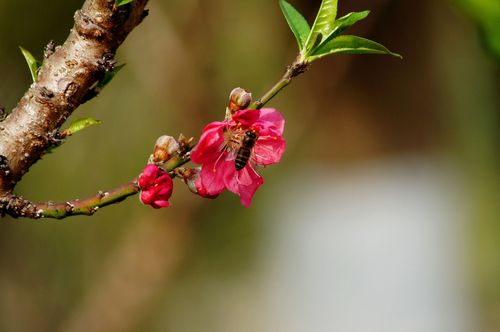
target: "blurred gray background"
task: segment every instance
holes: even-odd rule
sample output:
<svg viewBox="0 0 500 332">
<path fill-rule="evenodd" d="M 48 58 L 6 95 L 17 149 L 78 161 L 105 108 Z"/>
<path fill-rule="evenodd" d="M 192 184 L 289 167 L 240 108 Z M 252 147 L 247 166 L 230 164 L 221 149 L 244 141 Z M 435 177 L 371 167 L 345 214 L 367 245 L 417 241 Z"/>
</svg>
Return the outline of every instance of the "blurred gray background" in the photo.
<svg viewBox="0 0 500 332">
<path fill-rule="evenodd" d="M 340 1 L 339 14 L 368 9 L 373 13 L 349 32 L 377 40 L 405 57 L 403 61 L 388 56 L 337 56 L 320 60 L 270 103 L 285 115 L 287 150 L 281 163 L 262 170 L 266 183 L 257 192 L 251 210 L 241 207 L 236 196 L 227 193 L 212 201 L 193 196 L 180 182 L 176 182 L 171 208 L 157 211 L 140 204 L 137 197 L 101 210 L 93 217 L 77 217 L 59 221 L 3 218 L 0 223 L 0 331 L 177 331 L 282 331 L 487 332 L 500 330 L 500 160 L 499 117 L 500 103 L 499 56 L 487 51 L 499 46 L 500 3 L 496 0 L 418 1 Z M 136 176 L 145 164 L 157 137 L 163 134 L 198 136 L 206 123 L 223 118 L 228 93 L 237 85 L 251 90 L 257 98 L 277 80 L 296 54 L 296 43 L 281 14 L 277 1 L 181 0 L 150 1 L 150 15 L 131 35 L 117 53 L 118 62 L 127 64 L 100 96 L 77 110 L 72 118 L 93 116 L 104 123 L 79 133 L 34 166 L 15 190 L 33 200 L 62 200 L 86 196 L 118 185 Z M 18 46 L 22 46 L 41 59 L 44 45 L 51 39 L 61 45 L 72 25 L 72 14 L 83 4 L 81 0 L 15 1 L 0 0 L 0 104 L 11 110 L 32 81 Z M 293 4 L 312 21 L 320 1 L 294 0 Z"/>
</svg>

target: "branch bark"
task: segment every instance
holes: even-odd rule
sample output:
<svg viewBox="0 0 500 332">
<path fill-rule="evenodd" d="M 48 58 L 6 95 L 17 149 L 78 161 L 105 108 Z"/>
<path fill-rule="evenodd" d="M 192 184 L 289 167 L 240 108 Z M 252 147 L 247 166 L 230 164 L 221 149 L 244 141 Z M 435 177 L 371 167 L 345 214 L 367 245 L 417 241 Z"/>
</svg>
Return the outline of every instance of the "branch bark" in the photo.
<svg viewBox="0 0 500 332">
<path fill-rule="evenodd" d="M 0 198 L 5 198 L 10 196 L 15 185 L 29 169 L 54 143 L 54 134 L 77 107 L 87 100 L 89 91 L 104 73 L 114 67 L 114 57 L 116 50 L 128 35 L 143 19 L 147 14 L 145 6 L 149 0 L 135 0 L 129 4 L 118 7 L 114 5 L 114 0 L 87 0 L 74 16 L 75 22 L 67 39 L 62 46 L 56 47 L 53 53 L 48 53 L 39 72 L 37 81 L 32 84 L 12 112 L 0 125 L 0 155 L 2 162 L 0 173 Z"/>
<path fill-rule="evenodd" d="M 76 199 L 60 203 L 50 201 L 42 203 L 37 203 L 27 200 L 22 197 L 14 195 L 10 195 L 4 198 L 0 198 L 0 210 L 2 215 L 7 214 L 17 217 L 24 217 L 33 219 L 48 218 L 62 219 L 67 217 L 79 215 L 92 216 L 99 208 L 122 201 L 128 197 L 137 194 L 140 189 L 135 179 L 129 182 L 111 190 L 105 191 L 100 191 L 95 195 L 82 199 Z"/>
</svg>

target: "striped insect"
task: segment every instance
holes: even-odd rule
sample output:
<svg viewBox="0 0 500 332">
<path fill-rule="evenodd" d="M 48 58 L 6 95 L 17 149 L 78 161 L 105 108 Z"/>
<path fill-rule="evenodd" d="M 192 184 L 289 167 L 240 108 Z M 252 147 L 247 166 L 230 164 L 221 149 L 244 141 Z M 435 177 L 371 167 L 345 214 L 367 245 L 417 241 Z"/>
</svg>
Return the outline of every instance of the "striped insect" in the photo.
<svg viewBox="0 0 500 332">
<path fill-rule="evenodd" d="M 254 147 L 257 139 L 257 133 L 253 130 L 247 130 L 241 141 L 240 146 L 236 154 L 235 163 L 235 169 L 238 171 L 244 168 L 247 164 L 251 156 L 253 147 Z"/>
</svg>

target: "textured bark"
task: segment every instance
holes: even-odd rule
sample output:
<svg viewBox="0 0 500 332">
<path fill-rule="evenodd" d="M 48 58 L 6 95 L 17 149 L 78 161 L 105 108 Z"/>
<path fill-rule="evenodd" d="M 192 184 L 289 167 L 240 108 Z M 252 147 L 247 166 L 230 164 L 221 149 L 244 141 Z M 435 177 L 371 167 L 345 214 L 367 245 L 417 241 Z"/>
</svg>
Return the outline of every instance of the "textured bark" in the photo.
<svg viewBox="0 0 500 332">
<path fill-rule="evenodd" d="M 0 171 L 0 197 L 8 197 L 15 185 L 29 169 L 47 150 L 54 142 L 55 133 L 76 108 L 87 100 L 92 87 L 105 73 L 113 68 L 115 51 L 133 28 L 137 26 L 148 13 L 144 8 L 148 0 L 135 0 L 124 6 L 116 7 L 113 0 L 86 0 L 81 10 L 74 14 L 75 23 L 67 39 L 62 46 L 45 52 L 46 56 L 39 72 L 37 81 L 33 83 L 12 112 L 0 125 L 0 156 L 2 163 Z"/>
</svg>

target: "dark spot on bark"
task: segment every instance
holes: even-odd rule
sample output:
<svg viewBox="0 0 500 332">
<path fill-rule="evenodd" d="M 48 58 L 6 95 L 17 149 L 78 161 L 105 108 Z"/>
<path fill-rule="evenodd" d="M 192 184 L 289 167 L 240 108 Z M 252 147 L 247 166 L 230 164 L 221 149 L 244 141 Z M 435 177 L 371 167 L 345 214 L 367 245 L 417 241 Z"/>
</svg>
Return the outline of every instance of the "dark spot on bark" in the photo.
<svg viewBox="0 0 500 332">
<path fill-rule="evenodd" d="M 3 156 L 5 155 L 0 155 L 0 175 L 1 173 L 4 177 L 5 176 L 9 175 L 10 171 L 9 163 L 7 157 Z"/>
<path fill-rule="evenodd" d="M 66 202 L 65 205 L 65 209 L 66 213 L 70 214 L 71 213 L 72 213 L 74 209 L 74 205 L 72 203 L 68 202 Z"/>
<path fill-rule="evenodd" d="M 4 107 L 0 105 L 0 121 L 3 121 L 7 116 L 6 111 L 5 113 L 5 109 Z"/>
<path fill-rule="evenodd" d="M 45 87 L 40 87 L 40 96 L 45 99 L 50 99 L 54 97 L 54 93 L 52 91 Z"/>
<path fill-rule="evenodd" d="M 78 34 L 85 38 L 90 39 L 101 40 L 105 35 L 106 31 L 100 26 L 90 17 L 80 10 L 75 13 L 75 27 Z"/>
<path fill-rule="evenodd" d="M 108 72 L 112 70 L 116 64 L 115 55 L 112 53 L 105 53 L 102 57 L 102 58 L 97 61 L 98 69 L 105 72 Z"/>
<path fill-rule="evenodd" d="M 79 86 L 78 84 L 74 82 L 70 82 L 66 87 L 64 91 L 64 93 L 65 97 L 69 100 L 76 94 L 79 88 Z"/>
<path fill-rule="evenodd" d="M 78 62 L 77 61 L 72 59 L 69 59 L 65 61 L 65 65 L 70 69 L 72 69 L 78 65 Z"/>
</svg>

